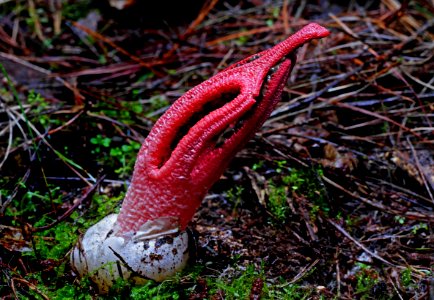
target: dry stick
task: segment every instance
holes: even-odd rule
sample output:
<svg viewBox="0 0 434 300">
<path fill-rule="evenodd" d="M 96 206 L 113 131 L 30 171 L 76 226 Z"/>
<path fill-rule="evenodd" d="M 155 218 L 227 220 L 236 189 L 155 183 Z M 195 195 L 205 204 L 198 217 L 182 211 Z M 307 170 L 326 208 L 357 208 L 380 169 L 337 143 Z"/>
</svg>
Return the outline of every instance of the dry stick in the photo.
<svg viewBox="0 0 434 300">
<path fill-rule="evenodd" d="M 92 187 L 88 188 L 88 189 L 84 195 L 72 206 L 61 216 L 53 222 L 51 224 L 39 227 L 35 227 L 31 228 L 32 232 L 37 232 L 46 230 L 51 228 L 59 223 L 65 219 L 73 213 L 75 209 L 76 209 L 82 204 L 84 200 L 88 199 L 90 195 L 94 192 L 101 182 L 104 180 L 105 176 L 101 176 L 95 183 Z"/>
<path fill-rule="evenodd" d="M 218 1 L 219 0 L 211 0 L 204 4 L 195 20 L 191 23 L 184 33 L 179 37 L 179 40 L 181 41 L 185 40 L 188 36 L 192 34 L 196 28 L 205 18 L 208 15 L 212 8 L 214 8 Z M 163 55 L 163 60 L 168 58 L 172 56 L 180 46 L 179 42 L 176 42 L 173 46 L 168 52 Z"/>
<path fill-rule="evenodd" d="M 0 214 L 2 214 L 6 211 L 5 210 L 9 204 L 12 200 L 16 196 L 18 192 L 21 187 L 21 184 L 26 182 L 30 175 L 31 169 L 29 168 L 24 175 L 17 184 L 16 184 L 14 189 L 5 202 L 2 202 L 0 198 Z M 34 158 L 35 157 L 35 153 L 33 157 Z"/>
<path fill-rule="evenodd" d="M 362 70 L 362 66 L 360 66 L 348 73 L 342 74 L 335 79 L 335 80 L 328 84 L 322 89 L 318 91 L 308 94 L 304 97 L 297 97 L 295 102 L 293 99 L 291 102 L 284 105 L 278 108 L 272 112 L 270 117 L 267 122 L 273 122 L 280 119 L 280 118 L 284 118 L 283 114 L 287 113 L 288 111 L 292 111 L 296 109 L 302 105 L 306 106 L 312 102 L 316 99 L 320 100 L 326 104 L 333 104 L 329 99 L 321 98 L 321 94 L 322 95 L 330 90 L 340 83 L 340 82 L 345 80 Z"/>
<path fill-rule="evenodd" d="M 2 40 L 10 46 L 16 48 L 20 49 L 20 47 L 17 42 L 6 33 L 2 27 L 0 27 L 0 36 Z M 1 2 L 0 0 L 0 4 L 1 6 Z"/>
<path fill-rule="evenodd" d="M 22 278 L 12 278 L 11 280 L 11 284 L 13 292 L 17 300 L 18 299 L 17 294 L 15 288 L 15 281 L 17 281 L 28 286 L 28 288 L 34 291 L 38 294 L 44 299 L 46 300 L 50 300 L 50 298 L 44 294 L 41 290 L 39 290 L 37 286 Z"/>
<path fill-rule="evenodd" d="M 423 142 L 427 142 L 427 139 L 415 132 L 411 129 L 387 117 L 375 112 L 372 112 L 368 110 L 362 108 L 347 104 L 348 103 L 337 102 L 339 103 L 335 103 L 335 105 L 352 110 L 368 115 L 378 118 L 395 125 L 399 127 L 401 129 L 413 135 L 418 138 Z"/>
<path fill-rule="evenodd" d="M 280 156 L 286 159 L 295 161 L 299 164 L 304 167 L 308 167 L 308 164 L 299 159 L 295 157 L 284 153 L 277 148 L 275 143 L 269 140 L 265 137 L 262 137 L 262 139 L 266 144 L 271 146 L 272 147 L 272 151 L 276 153 Z"/>
<path fill-rule="evenodd" d="M 10 153 L 11 147 L 12 149 L 13 139 L 13 128 L 18 122 L 18 121 L 15 117 L 14 120 L 11 120 L 11 115 L 8 111 L 7 113 L 9 117 L 8 124 L 9 125 L 5 128 L 5 132 L 8 127 L 9 127 L 9 135 L 8 142 L 3 159 L 2 160 L 0 163 L 0 170 L 6 161 Z M 5 111 L 9 110 L 8 109 L 6 106 L 5 104 Z M 0 137 L 2 134 L 2 132 L 0 132 Z M 0 102 L 2 105 L 3 106 L 3 102 Z"/>
<path fill-rule="evenodd" d="M 18 102 L 18 106 L 21 112 L 21 114 L 13 110 L 9 110 L 5 104 L 4 109 L 7 114 L 9 118 L 14 120 L 16 125 L 22 134 L 25 143 L 27 143 L 28 139 L 24 129 L 20 126 L 19 120 L 22 119 L 26 123 L 29 134 L 33 137 L 32 133 L 29 126 L 30 123 L 26 117 L 26 113 L 22 104 L 19 100 L 17 91 L 12 83 L 10 78 L 3 65 L 0 62 L 0 68 L 4 76 L 12 91 L 13 96 Z M 15 196 L 18 191 L 20 184 L 17 184 L 12 195 L 0 206 L 0 211 L 3 212 Z M 28 150 L 31 161 L 37 156 L 37 150 L 32 154 L 29 146 Z M 30 169 L 28 169 L 24 177 L 26 181 L 30 173 Z M 15 117 L 14 113 L 19 116 L 19 118 Z M 12 128 L 9 129 L 12 130 Z"/>
<path fill-rule="evenodd" d="M 92 113 L 88 111 L 89 112 L 86 112 L 87 115 L 94 118 L 98 118 L 111 123 L 127 129 L 135 136 L 129 137 L 130 138 L 137 142 L 142 143 L 143 141 L 136 137 L 140 136 L 138 132 L 130 126 L 127 124 L 121 122 L 109 117 L 104 115 L 100 115 L 96 113 Z"/>
<path fill-rule="evenodd" d="M 55 35 L 59 35 L 61 32 L 62 12 L 62 1 L 60 0 L 49 0 L 49 7 L 52 13 L 53 21 L 53 25 L 54 33 Z"/>
<path fill-rule="evenodd" d="M 39 140 L 55 133 L 61 130 L 62 130 L 73 123 L 74 121 L 78 119 L 79 115 L 80 117 L 82 113 L 83 115 L 84 110 L 81 109 L 81 110 L 69 120 L 62 125 L 55 128 L 43 134 L 43 136 L 38 136 L 34 139 L 37 140 Z"/>
<path fill-rule="evenodd" d="M 406 188 L 400 186 L 379 178 L 373 178 L 376 180 L 382 185 L 387 185 L 396 190 L 400 192 L 407 193 L 407 194 L 426 202 L 430 204 L 431 204 L 431 199 L 427 198 L 422 195 L 416 193 Z M 366 182 L 376 186 L 378 185 L 376 183 L 372 181 L 373 182 L 366 181 Z"/>
<path fill-rule="evenodd" d="M 424 112 L 425 112 L 422 101 L 420 99 L 418 95 L 413 88 L 403 76 L 398 72 L 394 69 L 391 69 L 392 73 L 404 83 L 413 94 L 419 103 L 419 104 Z M 396 142 L 399 143 L 401 136 L 401 132 L 399 132 L 396 138 Z M 400 124 L 403 126 L 405 126 L 406 121 L 407 123 L 407 118 L 404 118 Z M 428 121 L 430 125 L 431 125 L 430 121 Z M 427 118 L 428 120 L 430 119 L 428 118 Z"/>
<path fill-rule="evenodd" d="M 389 24 L 398 19 L 402 25 L 409 31 L 414 32 L 415 29 L 420 28 L 420 24 L 411 16 L 406 15 L 405 12 L 408 8 L 408 4 L 409 0 L 405 0 L 400 2 L 396 0 L 383 0 L 382 3 L 386 5 L 389 10 L 394 10 L 385 17 L 380 18 L 385 24 Z"/>
<path fill-rule="evenodd" d="M 422 26 L 418 27 L 418 30 L 413 34 L 409 37 L 408 37 L 403 41 L 395 46 L 394 48 L 397 49 L 402 49 L 404 46 L 417 39 L 417 37 L 421 36 L 421 35 L 429 33 L 429 28 L 434 25 L 434 19 L 430 19 Z"/>
<path fill-rule="evenodd" d="M 27 145 L 31 143 L 32 141 L 28 138 L 25 130 L 21 125 L 19 121 L 24 119 L 22 118 L 17 118 L 15 115 L 21 116 L 27 114 L 28 110 L 21 114 L 18 113 L 13 110 L 6 110 L 6 112 L 9 118 L 14 120 L 15 125 L 21 133 L 22 136 L 24 140 L 21 144 L 14 148 L 16 149 L 22 147 L 25 151 L 26 149 L 23 145 Z M 31 147 L 27 147 L 27 150 L 28 153 L 32 160 L 35 158 L 32 156 Z M 15 150 L 13 149 L 9 152 L 11 153 Z"/>
<path fill-rule="evenodd" d="M 283 1 L 282 14 L 282 19 L 284 31 L 285 35 L 289 35 L 290 31 L 289 24 L 289 11 L 288 13 L 289 5 L 289 0 L 285 0 Z"/>
<path fill-rule="evenodd" d="M 211 0 L 207 3 L 205 3 L 200 12 L 198 16 L 189 26 L 186 31 L 182 36 L 182 38 L 184 38 L 191 34 L 195 29 L 205 18 L 208 15 L 212 8 L 214 8 L 218 1 L 219 0 Z"/>
<path fill-rule="evenodd" d="M 34 27 L 35 33 L 39 39 L 40 41 L 44 42 L 46 39 L 43 34 L 40 21 L 37 13 L 36 10 L 35 4 L 33 0 L 28 0 L 28 10 L 30 17 L 32 20 L 34 24 Z"/>
<path fill-rule="evenodd" d="M 421 36 L 429 31 L 427 29 L 434 25 L 434 19 L 431 19 L 422 26 L 417 26 L 418 30 L 413 34 L 400 43 L 394 46 L 393 49 L 389 50 L 387 54 L 386 53 L 386 57 L 390 57 L 391 56 L 396 52 L 401 51 L 406 45 L 415 40 L 420 36 Z M 415 91 L 411 85 L 397 72 L 395 71 L 394 73 L 398 78 L 402 80 L 413 94 L 415 98 L 416 98 L 424 113 L 427 114 L 427 113 L 419 96 Z M 426 118 L 429 125 L 432 126 L 429 118 Z M 427 86 L 416 80 L 415 81 L 422 85 L 426 88 Z M 405 70 L 401 69 L 406 75 L 408 75 Z M 413 79 L 413 77 L 409 76 L 409 77 Z"/>
<path fill-rule="evenodd" d="M 423 113 L 428 114 L 428 113 L 425 109 L 424 105 L 419 96 L 415 91 L 411 85 L 401 76 L 400 78 L 407 86 L 413 94 L 417 100 L 418 101 Z M 434 86 L 433 86 L 428 83 L 426 83 L 410 74 L 403 68 L 399 69 L 406 75 L 413 80 L 421 85 L 425 88 L 428 88 L 434 91 Z M 431 120 L 427 115 L 426 120 L 429 125 L 429 126 L 433 126 Z M 406 122 L 408 118 L 406 118 L 408 117 L 404 118 L 403 122 Z"/>
<path fill-rule="evenodd" d="M 405 299 L 401 296 L 400 292 L 393 281 L 390 279 L 390 282 L 392 285 L 396 294 L 398 295 L 399 299 L 403 300 Z"/>
<path fill-rule="evenodd" d="M 387 67 L 380 73 L 375 74 L 376 77 L 389 70 L 397 77 L 406 84 L 406 85 L 410 90 L 423 108 L 422 103 L 419 98 L 417 94 L 411 86 L 394 68 L 399 63 L 389 64 L 388 58 L 392 57 L 396 52 L 401 50 L 406 44 L 415 39 L 420 35 L 425 32 L 426 28 L 432 25 L 433 21 L 429 22 L 410 37 L 401 43 L 397 45 L 392 49 L 388 51 L 383 55 L 380 56 L 370 45 L 366 43 L 337 17 L 332 14 L 328 15 L 339 24 L 347 34 L 358 40 L 368 47 L 368 51 L 376 57 L 380 61 L 384 61 Z M 406 127 L 402 124 L 400 124 L 399 128 L 403 129 Z M 372 82 L 374 78 L 367 80 Z M 400 134 L 396 137 L 399 138 Z M 430 121 L 428 121 L 430 124 L 431 125 Z"/>
<path fill-rule="evenodd" d="M 341 295 L 341 279 L 340 270 L 339 261 L 336 257 L 336 274 L 337 290 L 337 299 L 339 299 Z"/>
<path fill-rule="evenodd" d="M 420 176 L 421 177 L 425 187 L 434 205 L 434 199 L 433 195 L 426 179 L 426 175 L 424 171 L 423 170 L 418 157 L 416 151 L 413 146 L 411 142 L 407 136 L 407 143 L 408 143 L 415 161 L 416 162 L 416 166 Z"/>
<path fill-rule="evenodd" d="M 257 33 L 269 32 L 279 30 L 284 27 L 281 25 L 275 25 L 271 27 L 265 27 L 257 28 L 245 31 L 238 32 L 221 37 L 205 43 L 206 46 L 209 47 L 222 42 L 240 38 L 246 36 L 250 36 Z"/>
<path fill-rule="evenodd" d="M 390 266 L 402 268 L 403 267 L 394 264 L 386 260 L 378 255 L 374 253 L 366 247 L 359 241 L 351 236 L 348 232 L 336 223 L 334 222 L 330 219 L 325 219 L 346 237 L 355 243 L 355 244 L 366 252 L 373 257 Z"/>
<path fill-rule="evenodd" d="M 102 41 L 128 57 L 132 60 L 138 63 L 142 66 L 148 69 L 154 73 L 157 74 L 161 75 L 159 71 L 158 73 L 153 67 L 155 63 L 159 63 L 159 61 L 153 61 L 152 63 L 148 63 L 142 60 L 141 58 L 130 53 L 126 50 L 119 46 L 115 43 L 109 39 L 102 35 L 84 26 L 77 22 L 72 22 L 73 26 L 85 32 L 94 38 L 95 38 Z"/>
<path fill-rule="evenodd" d="M 26 144 L 34 142 L 42 139 L 49 135 L 51 135 L 63 129 L 73 123 L 84 111 L 80 110 L 76 115 L 64 124 L 51 130 L 46 133 L 42 134 L 44 135 L 39 135 L 30 140 L 26 140 Z M 11 133 L 9 137 L 10 143 L 8 145 L 4 159 L 0 163 L 0 170 L 8 156 L 10 151 L 11 139 Z M 16 118 L 12 112 L 8 111 L 8 108 L 5 108 L 5 111 L 7 111 L 9 117 L 14 119 L 14 123 L 18 125 L 18 123 L 20 119 Z M 12 127 L 14 125 L 9 125 L 10 129 L 10 133 L 12 132 L 13 132 Z"/>
<path fill-rule="evenodd" d="M 280 288 L 293 284 L 299 280 L 315 266 L 321 260 L 317 259 L 310 264 L 302 268 L 298 274 L 291 280 L 280 285 L 279 284 L 279 288 Z"/>
<path fill-rule="evenodd" d="M 434 90 L 434 85 L 431 84 L 423 81 L 416 77 L 412 75 L 404 69 L 401 69 L 401 70 L 403 73 L 414 81 L 421 85 L 425 88 L 429 89 Z M 410 84 L 409 87 L 411 87 Z"/>
<path fill-rule="evenodd" d="M 353 31 L 344 23 L 337 17 L 332 13 L 329 13 L 329 16 L 340 26 L 341 26 L 345 33 L 346 33 L 355 39 L 359 41 L 364 45 L 367 47 L 369 53 L 370 53 L 375 57 L 379 59 L 381 57 L 380 56 L 370 45 L 366 43 L 361 39 L 360 38 L 358 34 Z"/>
<path fill-rule="evenodd" d="M 83 176 L 74 168 L 72 167 L 71 163 L 65 160 L 62 154 L 53 148 L 53 147 L 47 140 L 37 129 L 31 122 L 27 120 L 27 121 L 29 128 L 35 132 L 43 143 L 51 149 L 71 170 L 73 172 L 85 182 L 90 186 L 91 186 L 90 182 Z M 90 177 L 93 177 L 89 174 L 80 166 L 76 165 L 76 167 L 78 166 L 78 168 L 82 170 Z M 24 117 L 15 112 L 12 113 L 16 113 L 19 118 L 19 119 L 23 119 Z"/>
<path fill-rule="evenodd" d="M 52 72 L 43 68 L 33 64 L 14 55 L 8 54 L 9 53 L 0 52 L 0 57 L 2 57 L 6 59 L 14 62 L 24 66 L 28 68 L 41 73 L 47 76 L 48 77 L 53 77 L 58 81 L 62 83 L 65 87 L 72 91 L 74 95 L 78 100 L 82 101 L 84 98 L 79 92 L 77 88 L 73 87 L 70 83 L 60 77 L 56 75 L 53 75 Z"/>
<path fill-rule="evenodd" d="M 321 260 L 317 259 L 309 265 L 303 268 L 302 269 L 289 283 L 290 284 L 292 284 L 299 280 L 313 268 L 313 267 Z"/>
<path fill-rule="evenodd" d="M 358 195 L 346 189 L 340 185 L 325 176 L 320 177 L 326 182 L 333 186 L 334 187 L 344 192 L 348 195 L 365 203 L 380 210 L 392 215 L 401 215 L 403 214 L 399 211 L 387 208 L 387 207 L 380 203 L 376 202 L 375 202 L 364 197 Z M 417 218 L 429 220 L 433 220 L 434 222 L 434 215 L 418 213 L 419 212 L 407 212 L 403 215 L 408 218 L 413 218 L 417 219 Z"/>
<path fill-rule="evenodd" d="M 66 73 L 62 73 L 62 78 L 76 77 L 90 75 L 91 75 L 114 74 L 133 69 L 137 65 L 134 65 L 130 63 L 123 63 L 119 64 L 114 65 L 106 66 L 96 67 L 91 69 L 87 69 L 75 71 L 73 71 Z M 153 66 L 159 65 L 157 63 L 153 63 Z M 87 91 L 82 91 L 85 92 Z"/>
</svg>

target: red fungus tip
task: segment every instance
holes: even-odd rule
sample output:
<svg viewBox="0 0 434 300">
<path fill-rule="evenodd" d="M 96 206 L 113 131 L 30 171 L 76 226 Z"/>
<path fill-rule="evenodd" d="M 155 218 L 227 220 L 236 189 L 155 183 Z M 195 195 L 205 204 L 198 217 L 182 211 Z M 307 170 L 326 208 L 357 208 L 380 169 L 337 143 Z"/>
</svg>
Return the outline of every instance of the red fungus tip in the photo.
<svg viewBox="0 0 434 300">
<path fill-rule="evenodd" d="M 247 58 L 231 66 L 190 90 L 178 99 L 156 123 L 146 139 L 138 155 L 132 180 L 117 220 L 117 235 L 137 232 L 146 222 L 169 217 L 181 230 L 185 229 L 209 188 L 222 174 L 230 160 L 263 123 L 280 100 L 284 86 L 296 60 L 294 52 L 300 46 L 313 39 L 329 36 L 329 31 L 318 24 L 311 23 L 274 47 Z"/>
<path fill-rule="evenodd" d="M 331 33 L 327 29 L 316 23 L 310 23 L 302 28 L 299 32 L 301 32 L 304 34 L 308 34 L 309 31 L 311 35 L 316 36 L 316 38 L 321 38 L 326 37 Z"/>
</svg>

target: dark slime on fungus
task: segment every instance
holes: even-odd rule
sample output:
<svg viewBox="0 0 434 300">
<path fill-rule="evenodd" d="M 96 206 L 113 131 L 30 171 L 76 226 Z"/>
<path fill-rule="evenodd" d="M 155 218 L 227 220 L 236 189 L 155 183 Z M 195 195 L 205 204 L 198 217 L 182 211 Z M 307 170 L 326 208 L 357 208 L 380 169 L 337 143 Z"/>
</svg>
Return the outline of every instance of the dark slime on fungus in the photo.
<svg viewBox="0 0 434 300">
<path fill-rule="evenodd" d="M 128 279 L 139 284 L 149 279 L 161 281 L 185 267 L 188 257 L 188 237 L 185 230 L 208 190 L 219 178 L 232 158 L 254 134 L 264 122 L 279 101 L 289 75 L 296 61 L 295 50 L 308 41 L 328 36 L 330 31 L 312 22 L 274 47 L 251 56 L 229 67 L 185 93 L 159 118 L 141 147 L 135 166 L 133 177 L 120 211 L 119 215 L 110 215 L 89 229 L 71 253 L 71 260 L 74 270 L 81 276 L 88 276 L 98 285 L 100 293 L 105 293 L 118 277 Z"/>
</svg>

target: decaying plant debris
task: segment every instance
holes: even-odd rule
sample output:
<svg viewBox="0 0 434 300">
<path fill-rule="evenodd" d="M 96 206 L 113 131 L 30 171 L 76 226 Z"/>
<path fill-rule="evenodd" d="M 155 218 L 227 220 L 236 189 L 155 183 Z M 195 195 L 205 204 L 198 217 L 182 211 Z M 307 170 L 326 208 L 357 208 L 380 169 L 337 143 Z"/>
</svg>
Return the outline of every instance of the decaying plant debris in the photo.
<svg viewBox="0 0 434 300">
<path fill-rule="evenodd" d="M 284 98 L 260 132 L 235 159 L 204 201 L 191 226 L 192 233 L 197 238 L 196 264 L 174 281 L 168 291 L 184 298 L 237 298 L 217 282 L 234 283 L 249 275 L 246 298 L 278 298 L 292 292 L 293 297 L 355 299 L 427 299 L 434 288 L 433 274 L 434 168 L 433 132 L 434 114 L 434 8 L 431 1 L 402 1 L 386 0 L 364 5 L 351 0 L 346 6 L 327 1 L 320 5 L 302 1 L 247 1 L 240 3 L 212 0 L 202 6 L 176 7 L 184 14 L 172 15 L 160 7 L 138 2 L 118 12 L 107 3 L 95 3 L 28 0 L 0 3 L 0 61 L 2 71 L 0 141 L 1 198 L 0 205 L 0 296 L 5 297 L 27 297 L 50 298 L 66 292 L 65 284 L 72 285 L 73 293 L 94 294 L 94 289 L 87 283 L 78 281 L 67 265 L 67 254 L 81 232 L 103 216 L 117 210 L 129 178 L 137 149 L 159 115 L 177 98 L 187 90 L 235 61 L 273 45 L 310 21 L 315 21 L 332 31 L 331 37 L 298 49 L 298 63 L 284 92 Z M 121 293 L 129 293 L 128 286 Z"/>
</svg>

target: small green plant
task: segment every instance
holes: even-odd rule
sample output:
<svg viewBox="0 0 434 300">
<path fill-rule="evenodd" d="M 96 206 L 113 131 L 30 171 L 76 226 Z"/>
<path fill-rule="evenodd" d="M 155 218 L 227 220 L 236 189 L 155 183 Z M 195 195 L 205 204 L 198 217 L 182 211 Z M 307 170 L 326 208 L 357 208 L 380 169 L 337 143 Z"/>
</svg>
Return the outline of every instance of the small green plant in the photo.
<svg viewBox="0 0 434 300">
<path fill-rule="evenodd" d="M 245 35 L 241 35 L 236 39 L 234 41 L 237 46 L 242 46 L 244 45 L 249 41 L 250 37 L 251 36 Z M 247 29 L 243 28 L 242 27 L 241 31 L 247 31 Z"/>
<path fill-rule="evenodd" d="M 288 217 L 290 210 L 287 201 L 287 191 L 288 189 L 286 185 L 282 185 L 278 186 L 273 181 L 269 180 L 268 182 L 269 196 L 267 206 L 272 215 L 279 221 L 284 222 Z"/>
<path fill-rule="evenodd" d="M 64 5 L 62 8 L 62 14 L 65 20 L 79 20 L 80 18 L 84 18 L 90 11 L 91 10 L 91 6 L 89 5 L 89 1 L 85 0 L 77 0 L 69 2 L 68 1 L 68 5 Z"/>
<path fill-rule="evenodd" d="M 275 162 L 277 166 L 275 169 L 278 174 L 280 174 L 285 171 L 289 171 L 290 170 L 287 166 L 287 161 L 285 160 L 281 160 L 279 161 L 275 161 Z"/>
<path fill-rule="evenodd" d="M 265 274 L 264 276 L 263 270 L 257 271 L 253 265 L 248 265 L 241 275 L 229 281 L 227 279 L 221 278 L 214 280 L 210 278 L 208 280 L 208 285 L 210 288 L 210 294 L 214 295 L 218 293 L 224 295 L 225 299 L 248 299 L 250 294 L 253 282 L 258 278 L 265 279 Z M 264 290 L 266 290 L 266 286 L 264 284 Z"/>
<path fill-rule="evenodd" d="M 93 202 L 91 208 L 91 210 L 88 215 L 89 216 L 97 220 L 111 213 L 118 213 L 120 208 L 119 204 L 121 203 L 125 195 L 125 191 L 116 196 L 110 196 L 106 194 L 95 194 L 93 197 Z M 93 216 L 92 212 L 96 212 Z"/>
<path fill-rule="evenodd" d="M 32 256 L 36 255 L 45 259 L 59 260 L 68 252 L 77 239 L 76 230 L 77 232 L 78 227 L 74 226 L 67 222 L 62 222 L 56 226 L 35 235 L 34 240 L 34 247 L 35 253 L 30 252 L 26 253 Z M 48 223 L 45 218 L 41 218 L 40 223 Z"/>
<path fill-rule="evenodd" d="M 401 273 L 401 281 L 402 285 L 406 288 L 410 288 L 413 282 L 412 277 L 412 272 L 410 268 L 405 268 Z"/>
<path fill-rule="evenodd" d="M 239 276 L 230 279 L 226 278 L 218 278 L 216 279 L 208 278 L 207 283 L 209 290 L 209 295 L 211 299 L 216 295 L 223 295 L 225 299 L 248 299 L 252 292 L 253 283 L 257 280 L 261 280 L 263 285 L 261 291 L 260 299 L 276 299 L 295 300 L 308 299 L 316 292 L 314 288 L 309 288 L 303 287 L 297 284 L 289 284 L 282 279 L 278 284 L 271 284 L 267 283 L 264 270 L 264 265 L 262 265 L 258 271 L 254 265 L 249 265 L 241 272 Z M 321 295 L 318 299 L 322 299 Z"/>
<path fill-rule="evenodd" d="M 415 225 L 412 228 L 412 233 L 415 235 L 419 233 L 424 231 L 428 231 L 428 224 L 424 223 L 419 223 Z"/>
<path fill-rule="evenodd" d="M 125 178 L 131 175 L 133 169 L 135 158 L 137 153 L 140 148 L 140 143 L 130 140 L 129 144 L 114 148 L 110 149 L 110 156 L 116 159 L 120 162 L 121 166 L 114 171 L 117 175 L 118 173 L 120 178 Z"/>
<path fill-rule="evenodd" d="M 287 198 L 296 195 L 304 196 L 312 203 L 311 210 L 311 216 L 314 220 L 319 211 L 328 214 L 330 208 L 326 200 L 325 190 L 317 179 L 322 176 L 322 169 L 298 169 L 289 167 L 286 160 L 281 161 L 275 161 L 275 172 L 281 176 L 276 176 L 272 179 L 268 181 L 270 195 L 269 196 L 269 205 L 270 211 L 278 220 L 282 221 L 286 219 L 290 211 L 287 202 Z"/>
<path fill-rule="evenodd" d="M 310 169 L 293 169 L 290 171 L 291 175 L 283 177 L 283 183 L 288 184 L 295 193 L 299 193 L 304 195 L 313 203 L 310 214 L 312 219 L 315 219 L 318 212 L 320 211 L 327 215 L 328 215 L 330 209 L 329 205 L 327 201 L 326 192 L 324 188 L 321 184 L 318 178 L 320 178 L 323 174 L 323 170 L 319 168 L 314 168 Z"/>
<path fill-rule="evenodd" d="M 153 72 L 149 71 L 145 73 L 139 77 L 136 81 L 136 83 L 141 83 L 153 78 L 154 78 L 155 74 Z"/>
<path fill-rule="evenodd" d="M 405 222 L 405 217 L 399 216 L 398 215 L 394 217 L 395 222 L 400 223 L 398 224 L 403 225 Z"/>
<path fill-rule="evenodd" d="M 115 173 L 119 175 L 120 178 L 124 178 L 130 176 L 132 172 L 136 156 L 139 149 L 141 145 L 137 142 L 132 140 L 128 140 L 126 144 L 119 146 L 113 146 L 112 139 L 104 137 L 99 133 L 97 136 L 90 139 L 90 143 L 95 146 L 92 153 L 97 155 L 99 163 L 102 165 L 110 166 L 115 168 Z"/>
<path fill-rule="evenodd" d="M 366 264 L 362 263 L 357 263 L 357 266 L 361 269 L 355 274 L 356 282 L 356 288 L 355 293 L 357 294 L 359 299 L 390 299 L 390 296 L 387 290 L 385 283 L 379 280 L 380 276 L 378 272 L 370 266 Z"/>
<path fill-rule="evenodd" d="M 144 110 L 143 105 L 139 102 L 132 102 L 130 106 L 129 107 L 131 110 L 132 111 L 136 114 L 141 114 Z"/>
<path fill-rule="evenodd" d="M 30 223 L 38 221 L 40 217 L 37 213 L 41 206 L 43 207 L 46 206 L 50 207 L 50 205 L 58 205 L 62 204 L 62 195 L 59 187 L 52 185 L 47 185 L 47 191 L 43 192 L 38 190 L 33 190 L 29 188 L 22 182 L 19 186 L 26 191 L 21 197 L 15 197 L 5 210 L 5 214 L 12 217 L 27 216 L 26 221 Z M 40 221 L 38 225 L 45 225 L 48 223 L 42 223 Z M 13 220 L 12 225 L 17 225 Z"/>
<path fill-rule="evenodd" d="M 287 284 L 282 280 L 281 284 L 275 285 L 268 285 L 268 294 L 264 295 L 264 299 L 277 299 L 294 300 L 315 299 L 323 299 L 321 298 L 311 298 L 315 291 L 313 288 L 309 289 L 301 286 L 297 284 Z"/>
<path fill-rule="evenodd" d="M 161 113 L 161 109 L 168 106 L 170 104 L 166 96 L 162 95 L 153 95 L 147 102 L 148 105 L 146 111 L 146 116 L 151 119 L 156 120 Z"/>
<path fill-rule="evenodd" d="M 113 98 L 104 98 L 103 101 L 96 103 L 94 109 L 104 116 L 117 121 L 121 123 L 129 125 L 133 125 L 136 121 L 134 117 L 138 114 L 141 114 L 143 111 L 143 106 L 138 100 L 134 101 L 120 101 Z"/>
<path fill-rule="evenodd" d="M 116 196 L 111 196 L 104 194 L 95 194 L 92 199 L 91 205 L 84 218 L 79 211 L 75 211 L 66 219 L 45 230 L 36 232 L 32 236 L 32 251 L 24 252 L 21 254 L 29 260 L 42 261 L 46 261 L 54 266 L 48 272 L 45 268 L 42 271 L 27 273 L 24 279 L 38 283 L 35 289 L 28 290 L 30 294 L 39 299 L 41 294 L 45 295 L 50 299 L 92 299 L 87 291 L 89 291 L 90 283 L 88 279 L 82 279 L 78 285 L 72 285 L 63 280 L 69 262 L 68 253 L 72 247 L 77 241 L 79 234 L 83 229 L 92 225 L 95 221 L 112 212 L 117 212 L 119 204 L 124 196 L 124 192 Z M 51 218 L 49 214 L 45 214 L 32 224 L 34 228 L 53 224 L 54 219 Z M 35 192 L 29 194 L 30 203 L 37 201 L 41 201 L 49 205 L 50 198 Z M 60 204 L 61 198 L 51 199 L 53 203 Z M 37 215 L 26 210 L 25 214 L 30 215 Z M 59 189 L 52 189 L 57 193 Z M 37 205 L 43 205 L 38 202 Z"/>
<path fill-rule="evenodd" d="M 109 148 L 111 144 L 111 139 L 107 137 L 104 137 L 100 134 L 97 135 L 97 136 L 90 139 L 91 144 L 95 145 L 95 147 L 91 152 L 95 154 L 101 153 L 103 148 Z"/>
<path fill-rule="evenodd" d="M 27 293 L 18 299 L 48 299 L 59 300 L 64 299 L 71 300 L 75 299 L 80 300 L 89 300 L 93 299 L 89 292 L 91 288 L 89 280 L 83 279 L 79 285 L 67 283 L 64 279 L 64 276 L 68 263 L 65 259 L 59 266 L 55 267 L 49 272 L 38 272 L 30 273 L 24 278 L 30 282 L 37 282 L 38 284 L 33 288 L 29 289 Z"/>
<path fill-rule="evenodd" d="M 182 294 L 182 290 L 179 287 L 179 282 L 167 280 L 159 284 L 151 281 L 143 286 L 136 286 L 131 289 L 130 299 L 145 300 L 166 300 L 164 299 L 176 300 L 184 298 Z"/>
<path fill-rule="evenodd" d="M 265 165 L 265 161 L 262 160 L 256 163 L 252 166 L 252 170 L 256 171 L 263 168 Z"/>
<path fill-rule="evenodd" d="M 37 93 L 33 90 L 31 90 L 28 95 L 27 97 L 27 101 L 30 105 L 34 106 L 34 110 L 33 108 L 32 112 L 35 112 L 33 113 L 38 114 L 42 112 L 43 110 L 47 108 L 49 104 L 48 103 L 45 99 L 46 98 L 42 97 L 39 93 Z"/>
<path fill-rule="evenodd" d="M 378 281 L 378 275 L 375 270 L 372 269 L 368 266 L 363 264 L 363 266 L 361 270 L 356 274 L 356 281 L 357 279 L 356 288 L 356 293 L 362 295 L 366 295 L 373 287 Z"/>
<path fill-rule="evenodd" d="M 237 186 L 227 191 L 227 197 L 229 201 L 233 203 L 233 206 L 232 215 L 236 215 L 236 211 L 238 207 L 241 203 L 242 202 L 242 198 L 241 196 L 244 190 L 245 189 L 241 186 Z"/>
</svg>

